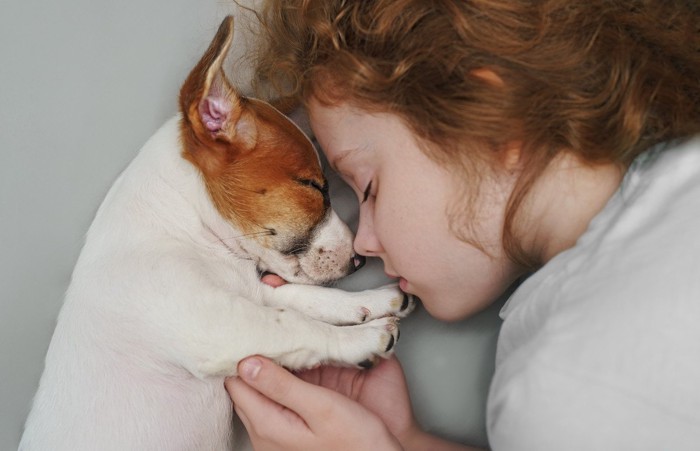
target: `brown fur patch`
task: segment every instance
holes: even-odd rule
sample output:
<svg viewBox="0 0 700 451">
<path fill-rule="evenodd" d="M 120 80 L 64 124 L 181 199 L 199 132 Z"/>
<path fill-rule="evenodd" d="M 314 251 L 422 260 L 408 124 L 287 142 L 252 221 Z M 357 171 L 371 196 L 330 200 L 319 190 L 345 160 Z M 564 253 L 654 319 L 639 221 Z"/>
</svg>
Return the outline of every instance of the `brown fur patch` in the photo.
<svg viewBox="0 0 700 451">
<path fill-rule="evenodd" d="M 233 31 L 233 22 L 225 20 L 211 44 L 182 87 L 180 95 L 180 105 L 183 116 L 181 127 L 184 157 L 200 169 L 214 204 L 223 217 L 231 221 L 245 234 L 249 235 L 268 247 L 282 249 L 308 236 L 316 225 L 325 217 L 327 207 L 323 194 L 308 182 L 321 186 L 326 184 L 316 153 L 307 137 L 285 116 L 265 102 L 240 96 L 221 71 L 221 64 L 228 48 Z M 230 108 L 223 129 L 213 131 L 203 123 L 200 105 L 214 89 Z"/>
</svg>

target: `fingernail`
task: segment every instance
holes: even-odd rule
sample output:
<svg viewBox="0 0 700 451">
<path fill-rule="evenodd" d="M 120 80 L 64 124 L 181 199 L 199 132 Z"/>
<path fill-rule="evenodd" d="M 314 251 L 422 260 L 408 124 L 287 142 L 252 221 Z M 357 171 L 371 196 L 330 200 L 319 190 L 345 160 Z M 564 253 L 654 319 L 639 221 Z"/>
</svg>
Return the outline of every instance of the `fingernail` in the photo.
<svg viewBox="0 0 700 451">
<path fill-rule="evenodd" d="M 240 366 L 240 373 L 241 377 L 245 380 L 254 380 L 257 376 L 261 368 L 262 363 L 259 359 L 255 358 L 250 358 L 243 361 Z"/>
</svg>

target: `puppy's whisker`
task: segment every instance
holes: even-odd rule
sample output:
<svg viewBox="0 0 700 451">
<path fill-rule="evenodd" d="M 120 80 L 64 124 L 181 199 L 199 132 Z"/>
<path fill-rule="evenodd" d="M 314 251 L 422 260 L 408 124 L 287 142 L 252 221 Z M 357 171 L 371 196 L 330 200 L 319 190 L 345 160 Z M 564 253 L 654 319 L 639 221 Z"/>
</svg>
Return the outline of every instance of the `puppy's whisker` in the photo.
<svg viewBox="0 0 700 451">
<path fill-rule="evenodd" d="M 299 245 L 299 246 L 292 248 L 288 250 L 284 251 L 284 253 L 289 254 L 299 254 L 307 251 L 309 247 L 308 245 Z"/>
<path fill-rule="evenodd" d="M 246 234 L 239 235 L 231 237 L 221 238 L 220 239 L 223 243 L 223 241 L 232 240 L 236 240 L 242 238 L 247 238 L 259 236 L 271 236 L 276 235 L 276 232 L 272 229 L 266 229 L 266 230 L 258 232 L 254 232 Z"/>
</svg>

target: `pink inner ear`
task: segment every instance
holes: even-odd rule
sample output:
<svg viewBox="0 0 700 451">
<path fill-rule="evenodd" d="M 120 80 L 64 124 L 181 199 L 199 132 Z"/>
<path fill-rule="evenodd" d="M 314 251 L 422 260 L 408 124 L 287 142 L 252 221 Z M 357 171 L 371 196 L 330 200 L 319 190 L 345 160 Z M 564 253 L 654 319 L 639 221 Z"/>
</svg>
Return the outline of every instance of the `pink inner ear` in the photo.
<svg viewBox="0 0 700 451">
<path fill-rule="evenodd" d="M 228 120 L 231 109 L 231 105 L 222 98 L 209 96 L 201 101 L 199 107 L 199 111 L 202 123 L 210 132 L 219 132 L 223 127 L 224 123 Z"/>
</svg>

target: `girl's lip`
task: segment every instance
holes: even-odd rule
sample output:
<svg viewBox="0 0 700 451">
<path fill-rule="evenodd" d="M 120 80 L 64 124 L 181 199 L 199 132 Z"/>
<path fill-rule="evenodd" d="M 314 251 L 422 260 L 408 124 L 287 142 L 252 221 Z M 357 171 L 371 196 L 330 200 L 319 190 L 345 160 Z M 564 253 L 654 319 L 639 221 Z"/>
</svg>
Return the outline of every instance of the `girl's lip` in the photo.
<svg viewBox="0 0 700 451">
<path fill-rule="evenodd" d="M 399 280 L 399 287 L 402 291 L 406 292 L 407 290 L 408 282 L 405 278 L 401 277 Z"/>
<path fill-rule="evenodd" d="M 395 279 L 399 279 L 398 281 L 399 283 L 399 287 L 402 291 L 406 292 L 406 291 L 408 287 L 408 281 L 404 278 L 398 275 L 390 274 L 392 273 L 385 272 L 386 276 L 390 278 Z"/>
</svg>

